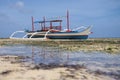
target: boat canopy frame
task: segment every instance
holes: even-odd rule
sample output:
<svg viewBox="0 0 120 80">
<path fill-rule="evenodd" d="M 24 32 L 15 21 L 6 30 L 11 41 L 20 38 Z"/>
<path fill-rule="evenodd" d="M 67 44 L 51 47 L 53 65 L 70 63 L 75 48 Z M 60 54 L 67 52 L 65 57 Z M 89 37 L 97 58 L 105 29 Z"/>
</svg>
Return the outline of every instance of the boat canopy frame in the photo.
<svg viewBox="0 0 120 80">
<path fill-rule="evenodd" d="M 41 31 L 48 31 L 50 29 L 55 29 L 59 31 L 63 30 L 62 29 L 62 25 L 60 24 L 62 24 L 62 20 L 53 20 L 45 21 L 45 17 L 43 21 L 36 21 L 33 23 L 39 23 L 41 28 L 40 32 Z M 55 26 L 53 26 L 53 23 L 59 23 L 59 25 Z M 46 23 L 49 23 L 49 26 L 46 26 Z"/>
</svg>

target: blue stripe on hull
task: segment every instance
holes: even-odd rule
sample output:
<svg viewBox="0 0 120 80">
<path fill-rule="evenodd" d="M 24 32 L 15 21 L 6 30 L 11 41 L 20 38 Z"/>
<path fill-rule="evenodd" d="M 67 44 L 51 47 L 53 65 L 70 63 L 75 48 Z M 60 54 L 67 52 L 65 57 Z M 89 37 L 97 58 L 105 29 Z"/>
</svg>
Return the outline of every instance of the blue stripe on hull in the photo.
<svg viewBox="0 0 120 80">
<path fill-rule="evenodd" d="M 54 39 L 87 39 L 88 37 L 88 35 L 82 35 L 80 36 L 50 36 L 47 38 Z"/>
<path fill-rule="evenodd" d="M 82 35 L 74 36 L 76 35 L 72 36 L 47 36 L 47 38 L 52 39 L 87 39 L 88 37 L 88 35 Z M 34 35 L 36 36 L 31 37 L 34 38 L 43 38 L 45 36 Z M 28 35 L 28 37 L 29 37 L 29 36 Z"/>
</svg>

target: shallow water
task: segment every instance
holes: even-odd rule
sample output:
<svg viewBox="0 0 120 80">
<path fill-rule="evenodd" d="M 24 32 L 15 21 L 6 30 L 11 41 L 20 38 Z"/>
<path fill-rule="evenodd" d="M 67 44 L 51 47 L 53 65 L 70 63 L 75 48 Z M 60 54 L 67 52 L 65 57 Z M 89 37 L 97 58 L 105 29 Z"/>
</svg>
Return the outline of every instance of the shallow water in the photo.
<svg viewBox="0 0 120 80">
<path fill-rule="evenodd" d="M 104 71 L 103 70 L 107 72 L 112 71 L 110 72 L 115 72 L 119 71 L 118 74 L 120 74 L 120 54 L 113 54 L 101 52 L 90 52 L 74 51 L 68 51 L 61 49 L 58 47 L 53 47 L 37 46 L 33 46 L 21 44 L 21 45 L 19 44 L 17 45 L 13 45 L 1 46 L 0 49 L 0 55 L 15 55 L 22 56 L 26 56 L 29 58 L 25 58 L 24 61 L 32 62 L 36 64 L 42 63 L 47 64 L 51 63 L 66 64 L 83 64 L 89 68 L 87 69 L 94 70 L 100 70 Z"/>
</svg>

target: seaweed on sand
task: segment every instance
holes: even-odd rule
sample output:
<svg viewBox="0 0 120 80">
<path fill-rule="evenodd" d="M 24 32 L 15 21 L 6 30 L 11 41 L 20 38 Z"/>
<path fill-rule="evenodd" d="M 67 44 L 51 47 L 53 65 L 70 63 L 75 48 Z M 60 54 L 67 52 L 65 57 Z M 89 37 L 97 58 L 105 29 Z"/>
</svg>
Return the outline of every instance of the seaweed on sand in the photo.
<svg viewBox="0 0 120 80">
<path fill-rule="evenodd" d="M 11 70 L 8 70 L 1 72 L 0 75 L 6 75 L 12 72 Z"/>
<path fill-rule="evenodd" d="M 74 65 L 62 64 L 56 64 L 54 63 L 46 64 L 41 63 L 37 65 L 33 65 L 35 66 L 30 69 L 50 69 L 57 68 L 61 67 L 72 68 L 76 70 L 83 68 L 86 68 L 85 65 Z"/>
<path fill-rule="evenodd" d="M 99 70 L 97 70 L 93 72 L 95 75 L 103 75 L 110 76 L 117 80 L 120 79 L 120 72 L 119 71 L 115 72 L 106 72 Z"/>
</svg>

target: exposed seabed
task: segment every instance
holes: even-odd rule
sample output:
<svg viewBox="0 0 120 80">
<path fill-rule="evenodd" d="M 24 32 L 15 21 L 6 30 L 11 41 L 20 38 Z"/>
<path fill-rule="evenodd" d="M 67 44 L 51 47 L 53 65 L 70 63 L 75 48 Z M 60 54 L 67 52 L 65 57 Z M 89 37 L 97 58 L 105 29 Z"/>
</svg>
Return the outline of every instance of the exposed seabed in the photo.
<svg viewBox="0 0 120 80">
<path fill-rule="evenodd" d="M 0 46 L 4 45 L 17 44 L 33 45 L 39 45 L 46 46 L 57 47 L 68 50 L 73 51 L 77 50 L 78 52 L 78 50 L 81 51 L 86 51 L 84 52 L 89 51 L 87 52 L 92 51 L 101 51 L 111 53 L 120 53 L 120 38 L 95 38 L 95 39 L 79 40 L 80 39 L 73 40 L 69 39 L 65 40 L 62 39 L 62 40 L 55 39 L 57 40 L 50 39 L 42 40 L 42 41 L 38 39 L 34 40 L 36 39 L 31 40 L 27 39 L 28 40 L 24 39 L 0 39 Z"/>
<path fill-rule="evenodd" d="M 35 40 L 24 40 L 6 39 L 0 39 L 0 48 L 2 49 L 0 55 L 0 80 L 45 80 L 119 80 L 120 78 L 120 62 L 119 64 L 120 56 L 120 39 L 98 39 L 78 40 L 47 40 L 43 41 Z M 43 60 L 47 60 L 47 58 L 52 57 L 53 60 L 54 58 L 54 55 L 59 55 L 55 57 L 59 58 L 60 55 L 63 59 L 64 58 L 67 58 L 68 61 L 71 62 L 69 60 L 73 58 L 71 57 L 74 54 L 77 59 L 76 58 L 77 61 L 82 60 L 80 64 L 76 64 L 56 63 L 50 63 L 46 64 L 42 63 L 35 64 L 35 60 L 34 60 L 35 54 L 37 58 L 38 58 L 36 54 L 39 52 L 40 57 L 42 55 L 44 56 L 43 59 Z M 27 52 L 28 54 L 34 54 L 34 55 L 32 55 L 32 61 L 30 62 L 25 60 L 30 58 L 30 56 L 16 55 L 12 54 L 13 53 L 15 53 L 14 47 L 16 50 L 16 46 L 18 50 L 20 55 L 21 54 L 23 53 L 19 52 L 23 50 L 27 50 L 27 48 L 32 48 L 30 49 L 31 53 Z M 90 60 L 91 62 L 92 57 L 96 59 L 92 59 L 94 60 L 101 61 L 102 58 L 102 64 L 99 63 L 95 64 L 91 64 L 89 65 Z M 97 55 L 94 55 L 90 54 L 95 52 L 105 53 L 107 53 L 105 55 L 101 54 L 99 56 L 95 57 Z M 68 53 L 68 51 L 70 55 L 64 55 L 67 57 L 63 57 L 59 54 L 64 53 L 64 51 Z M 7 53 L 7 49 L 10 48 L 8 51 L 11 51 L 11 55 Z M 52 53 L 53 55 L 48 54 L 51 53 L 47 51 L 52 50 Z M 29 46 L 27 47 L 20 47 L 24 45 Z M 53 49 L 57 49 L 57 51 L 55 53 Z M 88 54 L 87 56 L 85 55 L 84 54 L 84 52 Z M 100 67 L 96 68 L 97 64 Z M 46 57 L 45 59 L 45 55 L 50 55 Z M 84 64 L 84 62 L 89 62 L 86 64 Z M 35 48 L 37 47 L 35 46 L 41 46 L 39 47 Z M 85 56 L 83 58 L 82 54 Z M 106 57 L 102 57 L 106 55 L 107 55 Z M 112 56 L 111 55 L 114 55 L 117 57 Z M 103 64 L 107 64 L 108 65 L 103 65 Z M 77 53 L 79 52 L 83 52 L 81 53 Z M 12 46 L 12 51 L 11 49 L 10 46 L 11 48 Z M 78 55 L 78 54 L 81 54 L 79 56 Z M 109 54 L 110 54 L 110 56 L 108 56 Z M 79 59 L 79 57 L 82 59 Z M 118 61 L 115 60 L 119 59 L 118 60 Z M 107 62 L 108 60 L 109 62 L 109 63 Z M 50 49 L 48 48 L 51 47 Z"/>
</svg>

